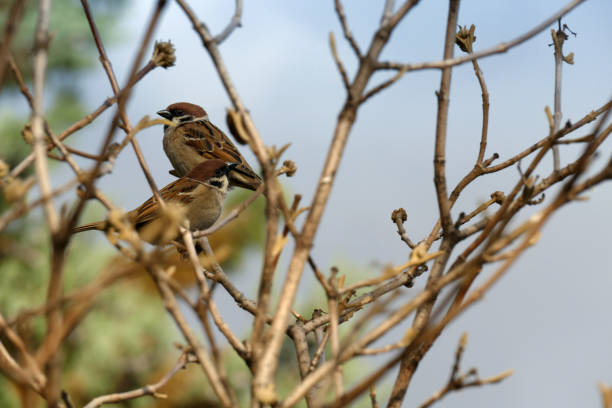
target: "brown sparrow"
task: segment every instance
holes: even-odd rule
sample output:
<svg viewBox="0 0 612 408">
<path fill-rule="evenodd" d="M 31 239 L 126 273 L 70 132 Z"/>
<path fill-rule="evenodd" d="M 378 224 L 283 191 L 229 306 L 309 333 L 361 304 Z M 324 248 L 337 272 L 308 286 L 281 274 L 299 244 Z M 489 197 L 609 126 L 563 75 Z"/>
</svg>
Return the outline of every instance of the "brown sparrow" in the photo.
<svg viewBox="0 0 612 408">
<path fill-rule="evenodd" d="M 217 159 L 212 159 L 201 163 L 181 178 L 165 186 L 160 192 L 164 202 L 171 206 L 179 207 L 180 213 L 189 221 L 190 230 L 201 230 L 212 226 L 221 214 L 223 202 L 229 186 L 228 174 L 237 167 L 238 163 L 227 163 Z M 127 213 L 126 218 L 139 233 L 142 239 L 153 244 L 163 244 L 178 237 L 178 223 L 175 223 L 175 231 L 168 233 L 169 224 L 168 217 L 164 217 L 157 201 L 152 196 L 139 207 Z M 105 231 L 111 228 L 111 223 L 107 220 L 77 227 L 72 230 L 73 233 L 91 230 L 101 230 Z M 161 239 L 162 234 L 167 239 Z"/>
<path fill-rule="evenodd" d="M 255 173 L 230 140 L 222 131 L 210 122 L 206 111 L 199 106 L 185 102 L 170 104 L 166 109 L 158 111 L 157 114 L 172 122 L 172 125 L 164 125 L 164 131 L 163 144 L 164 150 L 174 168 L 170 173 L 178 177 L 182 177 L 199 163 L 208 160 L 217 159 L 227 162 L 234 162 L 238 163 L 233 172 L 228 176 L 230 185 L 255 190 L 261 185 L 262 179 Z"/>
</svg>

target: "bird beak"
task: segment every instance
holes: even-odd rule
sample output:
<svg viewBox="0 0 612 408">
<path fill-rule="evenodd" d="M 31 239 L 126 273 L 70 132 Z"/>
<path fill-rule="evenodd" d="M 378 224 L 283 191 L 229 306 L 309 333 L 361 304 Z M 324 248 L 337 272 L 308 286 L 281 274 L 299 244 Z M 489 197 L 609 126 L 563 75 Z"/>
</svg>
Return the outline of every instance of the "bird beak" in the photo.
<svg viewBox="0 0 612 408">
<path fill-rule="evenodd" d="M 229 163 L 228 162 L 225 168 L 225 173 L 226 175 L 230 173 L 233 170 L 239 165 L 239 163 L 233 162 Z"/>
<path fill-rule="evenodd" d="M 172 117 L 171 113 L 167 110 L 161 110 L 157 112 L 158 115 L 168 120 L 171 120 L 172 118 Z"/>
</svg>

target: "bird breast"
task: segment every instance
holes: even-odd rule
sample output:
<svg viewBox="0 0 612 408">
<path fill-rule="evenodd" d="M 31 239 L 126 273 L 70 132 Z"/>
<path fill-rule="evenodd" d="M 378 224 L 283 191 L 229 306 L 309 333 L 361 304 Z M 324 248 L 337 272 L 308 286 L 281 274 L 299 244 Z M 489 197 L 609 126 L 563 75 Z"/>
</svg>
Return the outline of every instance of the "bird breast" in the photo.
<svg viewBox="0 0 612 408">
<path fill-rule="evenodd" d="M 194 149 L 184 143 L 184 136 L 181 131 L 176 128 L 170 127 L 164 132 L 163 143 L 163 148 L 173 167 L 177 172 L 179 177 L 183 177 L 187 173 L 203 160 Z"/>
<path fill-rule="evenodd" d="M 206 229 L 214 224 L 221 214 L 223 201 L 226 194 L 218 189 L 204 185 L 200 185 L 191 193 L 193 200 L 187 207 L 187 212 L 186 216 L 189 221 L 191 230 L 201 230 Z"/>
</svg>

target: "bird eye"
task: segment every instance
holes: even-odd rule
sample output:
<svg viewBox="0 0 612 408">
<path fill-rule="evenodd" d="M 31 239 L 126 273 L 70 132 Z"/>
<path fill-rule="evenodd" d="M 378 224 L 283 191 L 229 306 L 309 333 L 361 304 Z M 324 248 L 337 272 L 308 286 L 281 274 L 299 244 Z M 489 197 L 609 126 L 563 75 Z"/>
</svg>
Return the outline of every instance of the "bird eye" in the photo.
<svg viewBox="0 0 612 408">
<path fill-rule="evenodd" d="M 182 116 L 184 115 L 184 111 L 179 109 L 174 111 L 174 116 Z"/>
</svg>

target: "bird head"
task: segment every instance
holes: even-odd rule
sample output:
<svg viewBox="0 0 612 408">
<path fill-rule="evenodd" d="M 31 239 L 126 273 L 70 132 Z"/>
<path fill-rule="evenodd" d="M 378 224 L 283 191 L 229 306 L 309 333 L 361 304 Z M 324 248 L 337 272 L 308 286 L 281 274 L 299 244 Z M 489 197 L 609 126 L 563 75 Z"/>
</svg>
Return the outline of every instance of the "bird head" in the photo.
<svg viewBox="0 0 612 408">
<path fill-rule="evenodd" d="M 188 102 L 180 102 L 169 105 L 167 108 L 157 112 L 158 115 L 172 122 L 176 125 L 183 123 L 201 119 L 208 120 L 208 116 L 205 110 L 199 106 Z"/>
<path fill-rule="evenodd" d="M 207 160 L 199 164 L 186 174 L 185 177 L 213 187 L 225 192 L 227 191 L 229 184 L 228 174 L 235 169 L 238 163 L 232 162 L 226 162 L 216 159 L 210 159 L 212 160 Z"/>
</svg>

